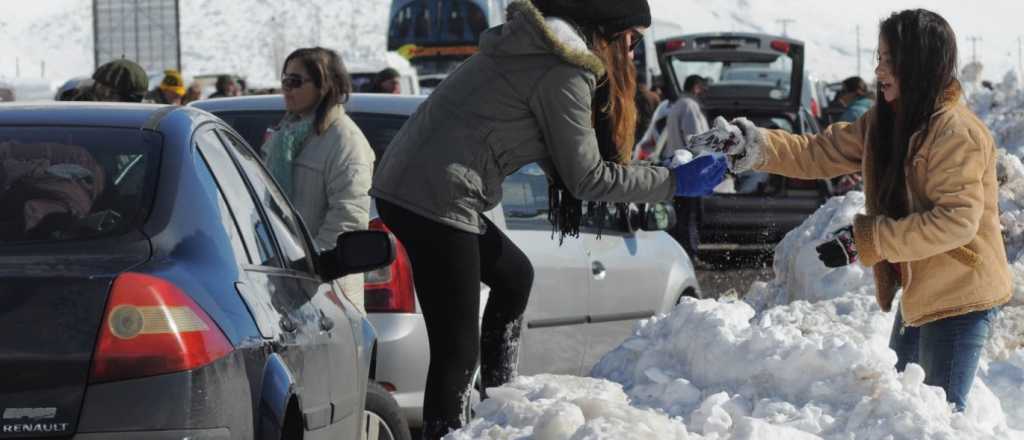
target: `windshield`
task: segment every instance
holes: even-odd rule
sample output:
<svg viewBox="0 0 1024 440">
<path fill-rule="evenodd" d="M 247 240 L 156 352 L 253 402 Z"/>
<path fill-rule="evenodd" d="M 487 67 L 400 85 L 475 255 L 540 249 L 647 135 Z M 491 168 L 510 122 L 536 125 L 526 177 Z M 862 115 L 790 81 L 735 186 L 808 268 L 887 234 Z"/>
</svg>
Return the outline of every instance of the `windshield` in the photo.
<svg viewBox="0 0 1024 440">
<path fill-rule="evenodd" d="M 388 45 L 389 50 L 397 50 L 403 46 L 409 44 L 421 46 L 463 44 L 476 45 L 482 31 L 488 27 L 487 19 L 481 7 L 469 0 L 454 0 L 432 1 L 419 0 L 410 2 L 405 6 L 398 9 L 391 18 L 389 26 Z"/>
<path fill-rule="evenodd" d="M 144 217 L 143 207 L 149 205 L 155 178 L 159 147 L 158 138 L 137 129 L 68 127 L 0 127 L 0 242 L 62 241 L 112 235 L 126 231 Z"/>
<path fill-rule="evenodd" d="M 680 84 L 684 84 L 687 78 L 693 75 L 699 75 L 708 82 L 707 98 L 738 97 L 769 99 L 783 101 L 788 100 L 791 95 L 791 86 L 793 66 L 793 60 L 786 56 L 779 56 L 771 63 L 715 61 L 691 61 L 673 57 L 671 65 Z"/>
</svg>

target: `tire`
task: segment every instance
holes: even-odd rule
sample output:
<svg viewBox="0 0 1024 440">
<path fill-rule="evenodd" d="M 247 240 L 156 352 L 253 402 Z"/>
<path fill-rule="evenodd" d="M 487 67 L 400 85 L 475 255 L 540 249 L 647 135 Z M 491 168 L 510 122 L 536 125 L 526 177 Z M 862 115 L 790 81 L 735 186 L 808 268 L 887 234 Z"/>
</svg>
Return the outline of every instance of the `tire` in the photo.
<svg viewBox="0 0 1024 440">
<path fill-rule="evenodd" d="M 408 425 L 401 413 L 398 404 L 390 393 L 377 383 L 372 381 L 368 383 L 365 403 L 364 418 L 363 440 L 412 440 Z"/>
</svg>

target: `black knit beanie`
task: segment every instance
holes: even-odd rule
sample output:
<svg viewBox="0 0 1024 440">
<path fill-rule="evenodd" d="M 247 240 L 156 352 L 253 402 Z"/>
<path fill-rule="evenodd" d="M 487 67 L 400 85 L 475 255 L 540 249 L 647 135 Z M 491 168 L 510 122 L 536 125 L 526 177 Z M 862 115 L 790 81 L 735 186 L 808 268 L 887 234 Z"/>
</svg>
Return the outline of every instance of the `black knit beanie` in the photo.
<svg viewBox="0 0 1024 440">
<path fill-rule="evenodd" d="M 633 27 L 649 27 L 652 20 L 648 0 L 531 0 L 544 16 L 556 16 L 572 20 L 580 25 L 595 27 L 605 38 L 610 37 Z"/>
</svg>

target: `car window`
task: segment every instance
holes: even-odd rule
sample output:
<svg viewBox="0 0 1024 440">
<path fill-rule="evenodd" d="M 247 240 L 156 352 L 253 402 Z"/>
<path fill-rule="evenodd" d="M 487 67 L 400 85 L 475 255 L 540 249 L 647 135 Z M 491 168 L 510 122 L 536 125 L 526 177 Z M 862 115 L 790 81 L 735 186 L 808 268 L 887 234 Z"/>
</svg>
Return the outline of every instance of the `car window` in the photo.
<svg viewBox="0 0 1024 440">
<path fill-rule="evenodd" d="M 505 179 L 502 185 L 502 207 L 508 229 L 550 229 L 551 225 L 548 219 L 549 206 L 548 181 L 546 176 L 539 165 L 535 163 L 526 165 Z"/>
<path fill-rule="evenodd" d="M 244 140 L 258 152 L 269 134 L 269 129 L 277 125 L 283 117 L 285 111 L 226 111 L 224 112 L 217 112 L 214 114 L 224 121 L 243 137 Z"/>
<path fill-rule="evenodd" d="M 378 159 L 382 157 L 387 147 L 408 119 L 408 117 L 403 115 L 396 115 L 373 113 L 353 113 L 349 115 L 366 137 Z"/>
<path fill-rule="evenodd" d="M 196 135 L 196 143 L 202 157 L 212 172 L 219 188 L 224 195 L 237 222 L 251 263 L 262 266 L 280 267 L 280 261 L 267 224 L 253 199 L 243 178 L 218 137 L 210 130 L 205 130 Z"/>
<path fill-rule="evenodd" d="M 210 197 L 212 201 L 218 205 L 219 218 L 223 227 L 229 238 L 237 262 L 251 264 L 251 260 L 243 242 L 237 224 L 235 217 L 228 206 L 223 193 L 217 185 L 215 179 L 209 166 L 197 151 L 194 160 L 201 183 L 207 189 L 207 193 Z"/>
<path fill-rule="evenodd" d="M 304 229 L 297 214 L 293 210 L 271 176 L 249 147 L 232 134 L 225 130 L 217 130 L 236 155 L 243 171 L 251 185 L 255 194 L 265 209 L 265 213 L 276 236 L 287 266 L 295 270 L 310 273 L 315 273 L 310 250 Z"/>
<path fill-rule="evenodd" d="M 121 234 L 138 225 L 144 218 L 153 197 L 161 146 L 160 137 L 136 129 L 69 127 L 22 127 L 0 126 L 0 243 L 55 241 L 82 239 Z"/>
</svg>

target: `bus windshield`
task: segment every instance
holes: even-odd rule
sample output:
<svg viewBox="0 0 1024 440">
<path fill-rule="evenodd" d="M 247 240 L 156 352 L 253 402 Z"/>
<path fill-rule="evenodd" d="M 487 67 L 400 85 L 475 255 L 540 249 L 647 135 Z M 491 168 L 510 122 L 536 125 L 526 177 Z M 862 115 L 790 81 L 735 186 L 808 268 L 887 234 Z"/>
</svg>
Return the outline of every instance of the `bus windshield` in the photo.
<svg viewBox="0 0 1024 440">
<path fill-rule="evenodd" d="M 398 50 L 405 45 L 426 46 L 467 45 L 476 45 L 482 32 L 488 27 L 487 17 L 484 10 L 478 5 L 479 1 L 461 0 L 414 0 L 402 2 L 396 0 L 389 25 L 388 50 Z"/>
</svg>

